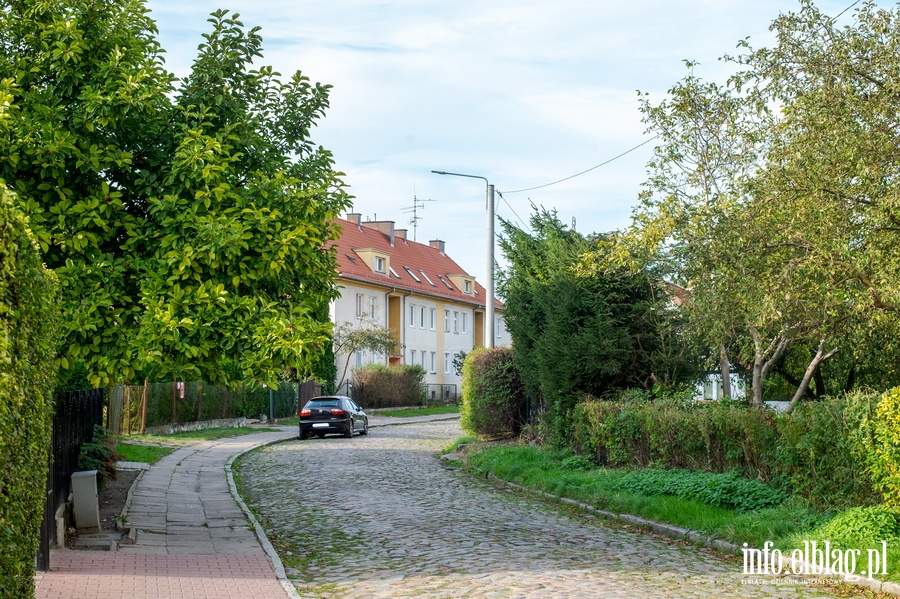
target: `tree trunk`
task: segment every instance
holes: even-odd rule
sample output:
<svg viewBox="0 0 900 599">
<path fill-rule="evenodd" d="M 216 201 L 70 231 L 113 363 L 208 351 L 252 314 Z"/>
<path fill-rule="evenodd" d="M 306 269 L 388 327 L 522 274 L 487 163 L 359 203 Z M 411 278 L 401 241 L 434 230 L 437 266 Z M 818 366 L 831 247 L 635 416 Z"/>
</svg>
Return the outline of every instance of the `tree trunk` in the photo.
<svg viewBox="0 0 900 599">
<path fill-rule="evenodd" d="M 805 374 L 799 386 L 784 413 L 791 413 L 796 405 L 805 393 L 812 378 L 816 370 L 821 363 L 831 357 L 837 352 L 837 347 L 826 354 L 824 349 L 826 341 L 822 340 L 819 345 L 816 353 L 806 370 Z"/>
<path fill-rule="evenodd" d="M 730 399 L 732 395 L 730 375 L 730 367 L 727 350 L 724 344 L 721 344 L 719 350 L 720 369 L 722 382 L 723 397 Z"/>
<path fill-rule="evenodd" d="M 762 398 L 763 394 L 762 389 L 763 382 L 771 369 L 781 356 L 787 347 L 788 341 L 786 338 L 778 336 L 774 338 L 766 349 L 763 349 L 760 334 L 753 328 L 750 329 L 754 344 L 754 360 L 752 378 L 752 394 L 750 404 L 757 407 L 762 407 L 763 403 Z M 771 355 L 770 359 L 766 359 L 767 355 Z"/>
</svg>

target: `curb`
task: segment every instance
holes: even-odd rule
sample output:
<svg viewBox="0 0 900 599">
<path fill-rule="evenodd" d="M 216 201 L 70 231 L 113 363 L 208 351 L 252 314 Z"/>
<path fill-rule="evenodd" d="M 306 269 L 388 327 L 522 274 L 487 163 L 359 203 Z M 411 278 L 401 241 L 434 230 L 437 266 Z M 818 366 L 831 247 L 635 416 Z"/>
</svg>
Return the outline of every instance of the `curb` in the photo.
<svg viewBox="0 0 900 599">
<path fill-rule="evenodd" d="M 741 555 L 743 551 L 741 547 L 731 543 L 705 535 L 699 532 L 643 518 L 629 514 L 621 514 L 600 509 L 573 499 L 522 486 L 502 479 L 492 473 L 488 472 L 485 478 L 495 484 L 506 486 L 528 494 L 535 495 L 556 502 L 570 505 L 588 513 L 648 529 L 659 535 L 678 540 L 688 540 L 706 547 L 712 548 L 725 553 Z M 835 576 L 831 575 L 826 578 L 844 582 L 850 585 L 900 596 L 900 583 L 864 578 L 854 581 L 845 580 L 842 576 Z M 809 566 L 804 560 L 803 565 Z"/>
<path fill-rule="evenodd" d="M 290 599 L 302 599 L 293 583 L 288 578 L 283 564 L 260 524 L 238 493 L 234 480 L 232 466 L 234 461 L 241 456 L 259 448 L 297 439 L 294 437 L 286 437 L 260 443 L 252 446 L 230 457 L 226 462 L 224 466 L 229 489 L 233 497 L 238 504 L 253 527 L 256 535 L 273 568 L 276 578 L 287 594 Z"/>
<path fill-rule="evenodd" d="M 120 515 L 120 519 L 116 524 L 117 530 L 126 527 L 127 517 L 133 498 L 133 494 L 138 484 L 150 467 L 149 464 L 147 469 L 141 469 L 129 489 L 126 496 L 126 500 Z M 134 534 L 136 540 L 136 528 L 128 526 L 130 527 L 128 538 L 132 537 L 132 531 L 135 531 Z"/>
</svg>

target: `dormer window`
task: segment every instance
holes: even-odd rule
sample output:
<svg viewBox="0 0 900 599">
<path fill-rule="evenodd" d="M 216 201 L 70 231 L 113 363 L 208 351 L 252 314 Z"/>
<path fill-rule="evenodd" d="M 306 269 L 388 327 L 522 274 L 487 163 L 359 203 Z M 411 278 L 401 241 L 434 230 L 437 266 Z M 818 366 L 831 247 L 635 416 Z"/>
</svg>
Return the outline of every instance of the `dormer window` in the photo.
<svg viewBox="0 0 900 599">
<path fill-rule="evenodd" d="M 390 253 L 374 248 L 354 248 L 353 251 L 365 264 L 372 272 L 382 275 L 389 276 L 388 274 L 391 270 L 390 257 Z"/>
<path fill-rule="evenodd" d="M 469 279 L 464 282 L 464 293 L 469 294 L 473 293 L 472 292 L 472 283 Z"/>
</svg>

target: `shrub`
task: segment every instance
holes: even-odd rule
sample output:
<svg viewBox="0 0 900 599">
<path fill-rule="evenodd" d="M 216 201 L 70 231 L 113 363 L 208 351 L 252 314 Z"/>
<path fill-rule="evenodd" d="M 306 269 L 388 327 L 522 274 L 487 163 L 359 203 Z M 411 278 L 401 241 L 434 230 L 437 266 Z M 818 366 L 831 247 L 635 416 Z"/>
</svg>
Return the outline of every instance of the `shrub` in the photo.
<svg viewBox="0 0 900 599">
<path fill-rule="evenodd" d="M 366 408 L 407 407 L 422 405 L 424 400 L 424 387 L 425 371 L 420 365 L 408 365 L 388 366 L 376 364 L 359 368 L 353 371 L 353 399 Z"/>
<path fill-rule="evenodd" d="M 790 416 L 780 417 L 777 422 L 778 437 L 775 449 L 776 476 L 782 485 L 815 505 L 826 508 L 858 506 L 877 502 L 878 498 L 866 469 L 867 453 L 864 428 L 869 421 L 879 397 L 875 393 L 858 392 L 845 396 L 812 403 L 800 403 Z"/>
<path fill-rule="evenodd" d="M 47 478 L 47 467 L 52 435 L 52 386 L 56 375 L 55 358 L 57 322 L 56 278 L 44 268 L 29 230 L 27 220 L 15 206 L 9 192 L 0 190 L 0 462 L 3 466 L 0 475 L 0 597 L 30 597 L 34 595 L 33 578 Z"/>
<path fill-rule="evenodd" d="M 829 522 L 814 532 L 816 537 L 829 540 L 842 547 L 873 546 L 880 541 L 894 539 L 900 536 L 900 513 L 885 506 L 868 506 L 851 508 L 839 514 Z"/>
<path fill-rule="evenodd" d="M 575 409 L 573 448 L 578 452 L 594 455 L 600 464 L 618 467 L 645 467 L 654 464 L 666 467 L 725 472 L 736 470 L 747 476 L 768 480 L 772 466 L 769 450 L 774 444 L 775 431 L 772 416 L 766 411 L 751 409 L 733 402 L 687 402 L 677 399 L 664 399 L 652 401 L 606 402 L 586 397 Z"/>
<path fill-rule="evenodd" d="M 520 373 L 514 362 L 512 348 L 478 348 L 467 355 L 463 368 L 461 420 L 461 426 L 467 431 L 474 434 L 489 437 L 517 435 L 524 424 L 527 403 Z"/>
<path fill-rule="evenodd" d="M 787 496 L 784 492 L 766 485 L 758 481 L 743 478 L 737 471 L 725 474 L 684 470 L 667 470 L 650 468 L 628 472 L 618 481 L 618 487 L 622 490 L 648 496 L 657 495 L 669 495 L 698 501 L 723 508 L 747 511 L 776 507 L 786 500 Z"/>
<path fill-rule="evenodd" d="M 900 391 L 895 395 L 886 394 L 876 410 L 877 395 L 861 392 L 838 398 L 800 405 L 791 415 L 781 415 L 729 401 L 693 402 L 670 399 L 618 402 L 607 402 L 585 397 L 576 408 L 572 445 L 573 451 L 595 457 L 598 463 L 615 467 L 660 467 L 722 473 L 735 471 L 748 478 L 772 483 L 820 508 L 830 509 L 877 502 L 875 487 L 882 489 L 886 498 L 895 497 L 900 501 L 900 404 Z"/>
<path fill-rule="evenodd" d="M 77 463 L 78 471 L 94 470 L 98 471 L 98 488 L 102 489 L 108 480 L 115 480 L 117 475 L 116 464 L 119 457 L 116 451 L 116 441 L 111 438 L 107 429 L 99 425 L 94 426 L 92 441 L 86 443 L 82 443 Z"/>
<path fill-rule="evenodd" d="M 874 415 L 864 423 L 869 436 L 865 437 L 867 470 L 871 477 L 875 488 L 883 494 L 885 506 L 900 508 L 900 386 L 883 393 L 874 411 Z"/>
</svg>

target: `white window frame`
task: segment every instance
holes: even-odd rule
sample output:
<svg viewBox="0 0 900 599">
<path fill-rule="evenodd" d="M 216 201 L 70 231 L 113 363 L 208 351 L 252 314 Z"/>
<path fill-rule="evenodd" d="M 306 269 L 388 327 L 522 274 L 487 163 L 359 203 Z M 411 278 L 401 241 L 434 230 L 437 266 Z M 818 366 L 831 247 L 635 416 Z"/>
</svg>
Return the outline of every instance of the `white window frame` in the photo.
<svg viewBox="0 0 900 599">
<path fill-rule="evenodd" d="M 444 321 L 444 331 L 446 332 L 450 332 L 450 310 L 445 309 L 444 312 L 445 312 Z"/>
<path fill-rule="evenodd" d="M 377 298 L 374 296 L 369 296 L 369 318 L 372 320 L 376 320 L 377 316 Z"/>
<path fill-rule="evenodd" d="M 409 306 L 409 327 L 414 329 L 415 325 L 415 305 L 411 303 Z"/>
<path fill-rule="evenodd" d="M 436 356 L 437 352 L 432 351 L 430 354 L 430 372 L 433 374 L 437 373 L 436 372 Z"/>
<path fill-rule="evenodd" d="M 458 335 L 459 331 L 459 312 L 454 310 L 453 315 L 453 333 Z"/>
<path fill-rule="evenodd" d="M 467 313 L 463 311 L 462 316 L 462 320 L 461 331 L 463 334 L 467 333 Z"/>
<path fill-rule="evenodd" d="M 450 370 L 451 366 L 451 353 L 446 351 L 444 353 L 444 374 L 446 375 L 451 374 Z"/>
<path fill-rule="evenodd" d="M 385 273 L 386 271 L 385 264 L 386 266 L 386 260 L 382 257 L 376 255 L 374 261 L 375 267 L 375 271 L 381 273 Z"/>
<path fill-rule="evenodd" d="M 355 309 L 356 313 L 356 317 L 361 318 L 363 314 L 364 303 L 363 294 L 357 292 L 356 297 L 356 305 Z"/>
<path fill-rule="evenodd" d="M 425 330 L 426 326 L 426 311 L 425 313 L 426 308 L 422 305 L 420 308 L 420 328 Z"/>
<path fill-rule="evenodd" d="M 434 331 L 436 327 L 436 308 L 430 308 L 430 330 Z"/>
</svg>

